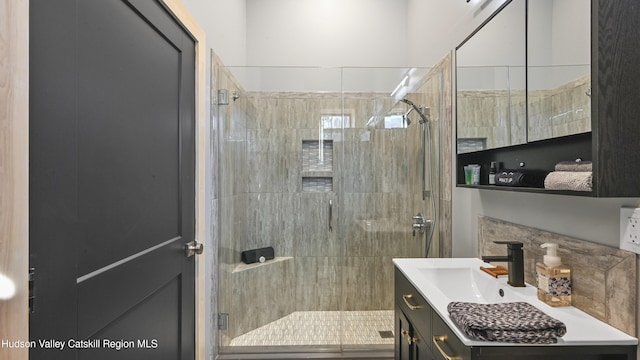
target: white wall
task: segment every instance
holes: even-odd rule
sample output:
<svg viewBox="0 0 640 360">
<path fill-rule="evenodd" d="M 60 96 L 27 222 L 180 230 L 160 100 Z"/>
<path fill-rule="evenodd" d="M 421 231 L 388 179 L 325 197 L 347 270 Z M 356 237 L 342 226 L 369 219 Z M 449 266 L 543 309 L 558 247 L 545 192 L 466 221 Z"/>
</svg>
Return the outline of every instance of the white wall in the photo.
<svg viewBox="0 0 640 360">
<path fill-rule="evenodd" d="M 247 65 L 268 66 L 374 67 L 404 67 L 407 63 L 407 0 L 247 0 Z"/>
<path fill-rule="evenodd" d="M 506 0 L 472 0 L 468 3 L 464 0 L 408 0 L 408 17 L 409 31 L 407 36 L 409 41 L 408 54 L 408 66 L 431 66 L 447 54 L 451 49 L 455 49 L 471 32 L 479 26 L 497 9 L 503 4 Z"/>
<path fill-rule="evenodd" d="M 184 4 L 205 31 L 207 35 L 207 47 L 215 51 L 225 64 L 234 65 L 245 65 L 247 44 L 246 37 L 246 4 L 244 0 L 235 0 L 231 1 L 219 0 L 182 0 Z"/>
<path fill-rule="evenodd" d="M 453 217 L 453 226 L 454 232 L 453 257 L 478 257 L 477 248 L 478 229 L 477 224 L 477 216 L 482 215 L 516 223 L 614 247 L 619 247 L 619 209 L 623 206 L 640 206 L 640 198 L 606 198 L 602 199 L 582 197 L 541 194 L 519 193 L 512 192 L 455 188 L 453 195 L 454 206 Z"/>
</svg>

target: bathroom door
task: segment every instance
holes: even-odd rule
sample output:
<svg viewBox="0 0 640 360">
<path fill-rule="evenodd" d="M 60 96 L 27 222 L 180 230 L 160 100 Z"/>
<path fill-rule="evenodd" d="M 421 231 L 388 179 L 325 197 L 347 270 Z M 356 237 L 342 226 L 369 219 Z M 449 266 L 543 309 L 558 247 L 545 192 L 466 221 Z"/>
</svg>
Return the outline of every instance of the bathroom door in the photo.
<svg viewBox="0 0 640 360">
<path fill-rule="evenodd" d="M 34 268 L 33 309 L 30 318 L 30 359 L 194 359 L 194 256 L 186 256 L 185 245 L 194 239 L 194 140 L 195 74 L 194 43 L 159 1 L 47 0 L 30 0 L 30 267 Z"/>
</svg>

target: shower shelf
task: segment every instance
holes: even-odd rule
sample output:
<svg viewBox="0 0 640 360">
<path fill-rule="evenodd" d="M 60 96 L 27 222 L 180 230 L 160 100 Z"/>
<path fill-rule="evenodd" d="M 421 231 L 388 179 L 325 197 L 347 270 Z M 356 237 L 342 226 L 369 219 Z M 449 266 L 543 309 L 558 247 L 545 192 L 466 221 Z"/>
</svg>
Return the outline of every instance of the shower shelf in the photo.
<svg viewBox="0 0 640 360">
<path fill-rule="evenodd" d="M 262 263 L 256 263 L 250 264 L 240 263 L 236 266 L 232 272 L 233 273 L 235 273 L 250 270 L 261 267 L 274 264 L 277 263 L 290 260 L 293 260 L 293 257 L 275 257 L 275 258 L 271 260 L 267 260 L 266 262 Z"/>
<path fill-rule="evenodd" d="M 304 178 L 332 178 L 333 176 L 333 172 L 331 171 L 301 171 L 301 177 Z"/>
</svg>

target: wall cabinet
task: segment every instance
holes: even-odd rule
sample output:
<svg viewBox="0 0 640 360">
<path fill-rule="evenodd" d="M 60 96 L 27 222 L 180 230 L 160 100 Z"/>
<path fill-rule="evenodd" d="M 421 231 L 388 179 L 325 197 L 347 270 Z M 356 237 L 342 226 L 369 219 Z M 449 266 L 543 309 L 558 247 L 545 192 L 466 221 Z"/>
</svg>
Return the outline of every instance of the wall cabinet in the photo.
<svg viewBox="0 0 640 360">
<path fill-rule="evenodd" d="M 466 346 L 456 335 L 440 316 L 401 272 L 396 268 L 395 273 L 395 360 L 422 360 L 426 359 L 443 360 L 451 359 L 462 360 L 510 360 L 514 359 L 533 360 L 636 360 L 636 346 L 543 346 L 537 345 L 492 346 L 489 341 L 486 346 Z"/>
<path fill-rule="evenodd" d="M 640 97 L 640 47 L 637 40 L 640 35 L 640 8 L 635 0 L 589 0 L 591 7 L 590 71 L 591 85 L 587 95 L 591 98 L 590 113 L 590 131 L 581 133 L 537 140 L 537 137 L 527 136 L 527 142 L 521 144 L 476 151 L 458 153 L 456 182 L 459 187 L 599 197 L 640 197 L 640 184 L 633 168 L 640 162 L 640 108 L 637 104 Z M 504 169 L 515 169 L 522 168 L 546 173 L 552 171 L 557 162 L 578 159 L 593 161 L 593 190 L 589 192 L 546 190 L 542 188 L 495 186 L 488 184 L 489 165 L 494 160 Z M 480 164 L 481 168 L 480 185 L 465 185 L 463 167 L 468 164 Z M 535 131 L 531 126 L 532 110 L 528 109 L 527 120 L 529 124 L 527 132 Z M 526 31 L 532 31 L 530 23 Z"/>
</svg>

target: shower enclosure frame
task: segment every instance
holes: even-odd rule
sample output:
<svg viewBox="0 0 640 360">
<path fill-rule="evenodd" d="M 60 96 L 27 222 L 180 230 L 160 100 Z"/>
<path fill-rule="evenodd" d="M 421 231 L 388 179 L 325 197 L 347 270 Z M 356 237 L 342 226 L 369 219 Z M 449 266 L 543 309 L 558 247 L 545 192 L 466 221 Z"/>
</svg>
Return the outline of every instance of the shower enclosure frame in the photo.
<svg viewBox="0 0 640 360">
<path fill-rule="evenodd" d="M 213 68 L 212 94 L 216 95 L 218 89 L 228 89 L 229 93 L 237 93 L 228 105 L 218 105 L 215 96 L 212 100 L 217 121 L 212 127 L 218 144 L 212 148 L 217 159 L 218 188 L 214 197 L 218 211 L 217 231 L 218 241 L 218 291 L 220 298 L 215 303 L 214 311 L 224 314 L 224 297 L 235 291 L 237 296 L 239 286 L 232 287 L 230 278 L 224 274 L 239 274 L 251 266 L 227 260 L 239 256 L 240 249 L 225 245 L 223 237 L 244 236 L 249 240 L 251 231 L 243 228 L 242 214 L 237 214 L 239 206 L 245 206 L 245 225 L 251 221 L 250 216 L 255 219 L 264 219 L 264 212 L 274 214 L 279 206 L 290 205 L 299 212 L 315 208 L 308 217 L 315 219 L 327 218 L 329 214 L 333 215 L 333 225 L 326 221 L 318 221 L 327 235 L 304 254 L 305 262 L 295 265 L 295 259 L 277 259 L 280 274 L 294 273 L 293 277 L 304 283 L 305 276 L 296 274 L 304 268 L 313 266 L 307 260 L 316 260 L 315 266 L 326 269 L 338 269 L 328 276 L 333 278 L 334 291 L 338 289 L 337 300 L 339 307 L 333 311 L 343 312 L 353 308 L 356 296 L 371 296 L 367 291 L 376 287 L 376 280 L 368 282 L 362 276 L 381 267 L 380 263 L 372 259 L 371 249 L 361 249 L 362 241 L 374 242 L 376 252 L 382 246 L 399 247 L 397 240 L 400 236 L 410 243 L 416 240 L 412 235 L 412 210 L 401 209 L 413 201 L 394 199 L 393 192 L 388 192 L 395 186 L 418 189 L 421 185 L 418 181 L 399 180 L 393 171 L 365 178 L 354 176 L 350 179 L 345 174 L 336 174 L 333 192 L 317 194 L 302 192 L 302 177 L 300 177 L 300 188 L 295 189 L 300 200 L 293 200 L 287 195 L 279 197 L 280 191 L 257 193 L 249 191 L 245 194 L 238 191 L 245 181 L 254 181 L 254 189 L 268 187 L 267 180 L 255 181 L 261 176 L 254 171 L 250 171 L 252 158 L 257 162 L 265 160 L 259 153 L 262 146 L 272 147 L 287 152 L 287 140 L 295 139 L 296 148 L 305 138 L 302 133 L 324 134 L 308 140 L 316 140 L 320 143 L 333 140 L 334 169 L 341 166 L 363 172 L 363 167 L 374 166 L 376 156 L 382 156 L 395 148 L 419 145 L 421 133 L 418 129 L 385 129 L 383 125 L 369 127 L 345 126 L 345 114 L 349 113 L 355 121 L 361 121 L 363 111 L 353 109 L 349 102 L 364 102 L 368 111 L 366 121 L 385 121 L 380 109 L 404 111 L 387 93 L 346 92 L 345 80 L 352 76 L 359 77 L 360 68 L 337 68 L 341 82 L 339 91 L 316 93 L 310 98 L 318 97 L 332 104 L 324 108 L 338 109 L 343 120 L 340 129 L 322 129 L 320 125 L 299 130 L 300 134 L 278 133 L 276 121 L 292 122 L 298 114 L 312 111 L 303 91 L 288 92 L 289 100 L 284 99 L 277 91 L 270 91 L 266 94 L 258 94 L 244 89 L 234 73 L 217 61 Z M 375 353 L 385 358 L 392 350 L 392 346 L 345 346 L 345 335 L 341 335 L 340 343 L 336 345 L 275 346 L 256 346 L 232 349 L 225 342 L 225 330 L 214 331 L 223 357 L 232 358 L 248 353 L 291 353 L 310 352 L 328 355 L 350 353 L 355 355 L 364 350 L 371 358 Z M 436 74 L 427 75 L 421 84 L 423 93 L 417 92 L 407 95 L 417 103 L 427 101 L 434 93 L 438 94 L 438 104 L 428 104 L 431 108 L 441 112 L 446 111 L 442 106 L 442 78 L 440 69 Z M 419 165 L 421 154 L 418 150 L 415 156 L 403 152 L 395 159 L 389 159 L 381 169 L 393 169 L 394 164 L 402 172 L 417 174 L 422 171 Z M 293 104 L 287 110 L 290 116 L 276 118 L 270 109 L 270 105 L 287 101 L 297 104 L 303 108 L 297 110 Z M 331 256 L 308 256 L 333 246 L 338 248 L 337 262 L 331 262 Z M 420 240 L 419 251 L 410 248 L 406 255 L 396 254 L 387 256 L 391 271 L 390 259 L 397 256 L 422 256 L 425 241 Z M 392 270 L 389 279 L 385 279 L 390 299 L 386 309 L 393 311 Z M 245 289 L 248 280 L 259 282 L 263 274 L 253 274 L 238 282 Z M 250 100 L 256 102 L 263 102 L 243 112 L 236 111 L 244 100 L 247 104 Z M 422 201 L 422 189 L 415 191 L 416 203 L 424 203 L 419 210 L 429 213 L 427 204 Z M 284 164 L 273 164 L 272 168 L 296 169 L 299 165 L 280 159 Z M 284 295 L 293 296 L 295 302 L 306 297 L 304 290 L 298 293 L 284 291 Z M 308 226 L 285 225 L 285 232 L 292 234 Z M 432 124 L 434 133 L 439 134 L 440 116 L 436 115 Z M 321 170 L 309 170 L 309 177 L 327 177 Z M 380 144 L 385 144 L 381 149 L 363 148 L 379 139 Z M 238 159 L 246 159 L 248 165 L 245 173 L 238 164 Z M 346 157 L 357 154 L 363 160 L 349 163 Z M 379 189 L 379 193 L 356 192 L 361 188 Z M 363 287 L 353 295 L 347 294 L 349 290 L 359 284 Z M 232 181 L 223 179 L 225 171 L 233 171 Z M 432 195 L 439 193 L 440 181 L 430 190 Z M 334 244 L 341 239 L 354 239 L 351 244 Z M 270 304 L 263 302 L 252 306 L 265 310 Z M 436 246 L 431 256 L 441 256 L 441 249 Z M 348 275 L 345 269 L 356 268 L 362 270 Z M 250 116 L 255 116 L 256 123 L 247 126 Z M 364 213 L 356 214 L 347 207 L 361 209 Z M 225 227 L 233 226 L 236 230 L 225 234 Z M 267 233 L 275 234 L 277 230 L 262 225 L 267 227 Z M 371 210 L 381 207 L 385 209 L 384 213 Z M 322 277 L 320 270 L 310 277 Z M 306 198 L 313 206 L 302 205 Z M 348 326 L 341 320 L 340 326 L 343 330 Z M 283 217 L 274 216 L 277 220 L 287 222 Z M 415 139 L 407 139 L 408 134 L 414 134 Z M 345 256 L 359 252 L 361 256 Z M 276 127 L 270 128 L 264 124 L 270 123 Z M 232 155 L 233 159 L 223 159 L 227 155 Z M 355 139 L 353 143 L 348 143 L 347 138 Z M 439 157 L 434 163 L 437 171 Z M 267 245 L 254 242 L 252 246 Z M 292 180 L 282 187 L 291 186 Z M 432 145 L 432 149 L 437 149 L 437 143 Z M 316 229 L 321 226 L 316 224 L 311 228 Z M 439 233 L 438 223 L 434 232 Z M 315 285 L 316 291 L 324 290 Z M 410 195 L 398 195 L 407 199 Z M 429 80 L 438 83 L 429 85 Z M 265 289 L 257 289 L 255 294 Z M 250 140 L 258 141 L 251 145 Z M 302 157 L 295 154 L 292 158 Z M 321 257 L 324 262 L 318 263 Z M 354 192 L 344 192 L 350 189 Z M 252 265 L 257 267 L 266 265 Z"/>
</svg>

